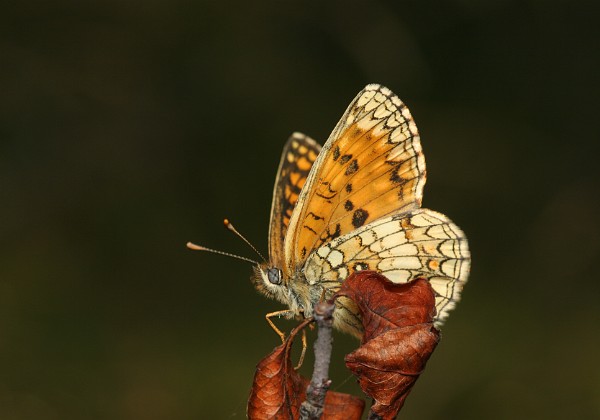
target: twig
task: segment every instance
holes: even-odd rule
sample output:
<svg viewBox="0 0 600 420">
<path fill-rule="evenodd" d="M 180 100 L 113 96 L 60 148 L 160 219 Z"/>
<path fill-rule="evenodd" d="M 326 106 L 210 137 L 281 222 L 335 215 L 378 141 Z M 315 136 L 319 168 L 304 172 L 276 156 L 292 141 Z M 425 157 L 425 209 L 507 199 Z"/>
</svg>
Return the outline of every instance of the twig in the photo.
<svg viewBox="0 0 600 420">
<path fill-rule="evenodd" d="M 372 409 L 371 409 L 368 414 L 367 420 L 381 420 L 384 418 L 380 416 L 372 411 Z"/>
<path fill-rule="evenodd" d="M 303 402 L 300 409 L 300 420 L 316 420 L 320 419 L 323 412 L 325 397 L 331 381 L 328 377 L 328 373 L 332 349 L 332 343 L 333 339 L 332 335 L 333 313 L 335 306 L 334 302 L 322 301 L 315 306 L 314 311 L 314 318 L 317 324 L 318 328 L 317 338 L 314 345 L 315 363 L 311 381 L 307 388 L 306 401 Z"/>
</svg>

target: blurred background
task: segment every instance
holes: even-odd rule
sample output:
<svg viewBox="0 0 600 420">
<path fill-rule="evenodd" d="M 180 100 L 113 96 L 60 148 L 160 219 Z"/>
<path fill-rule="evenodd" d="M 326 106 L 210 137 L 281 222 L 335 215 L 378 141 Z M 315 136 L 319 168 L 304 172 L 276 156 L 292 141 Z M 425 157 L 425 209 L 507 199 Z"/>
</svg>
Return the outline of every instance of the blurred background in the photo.
<svg viewBox="0 0 600 420">
<path fill-rule="evenodd" d="M 256 363 L 279 343 L 263 315 L 283 307 L 258 295 L 249 282 L 250 264 L 185 249 L 187 240 L 253 258 L 251 250 L 221 226 L 225 216 L 265 253 L 272 188 L 282 146 L 291 132 L 300 130 L 323 142 L 355 95 L 371 81 L 387 85 L 408 104 L 420 130 L 429 170 L 424 206 L 447 213 L 469 235 L 474 266 L 462 300 L 442 331 L 444 336 L 401 413 L 411 419 L 534 419 L 595 418 L 600 417 L 599 314 L 600 201 L 598 168 L 598 14 L 594 2 L 538 1 L 261 2 L 155 1 L 3 2 L 0 22 L 0 419 L 157 419 L 242 418 Z M 352 338 L 338 334 L 334 345 L 333 390 L 360 393 L 341 359 L 358 344 Z M 307 376 L 312 370 L 310 359 L 302 370 Z M 282 329 L 294 324 L 281 320 Z"/>
</svg>

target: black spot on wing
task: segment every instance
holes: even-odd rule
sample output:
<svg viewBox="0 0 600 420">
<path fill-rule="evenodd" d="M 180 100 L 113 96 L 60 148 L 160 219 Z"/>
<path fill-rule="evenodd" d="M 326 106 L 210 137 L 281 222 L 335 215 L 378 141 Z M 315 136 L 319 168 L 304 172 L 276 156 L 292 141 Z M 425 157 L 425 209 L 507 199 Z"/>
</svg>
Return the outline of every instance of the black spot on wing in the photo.
<svg viewBox="0 0 600 420">
<path fill-rule="evenodd" d="M 347 200 L 344 205 L 345 210 L 349 211 L 353 209 L 354 207 L 353 203 L 349 200 Z"/>
<path fill-rule="evenodd" d="M 406 183 L 407 180 L 402 177 L 401 177 L 395 170 L 391 172 L 390 177 L 390 181 L 396 184 L 402 184 Z"/>
<path fill-rule="evenodd" d="M 401 202 L 405 201 L 404 200 L 404 190 L 403 188 L 399 188 L 398 191 L 398 197 Z"/>
<path fill-rule="evenodd" d="M 345 172 L 345 175 L 349 175 L 353 174 L 358 171 L 359 167 L 358 163 L 356 159 L 355 159 L 351 161 L 347 168 Z"/>
<path fill-rule="evenodd" d="M 352 184 L 350 183 L 348 183 L 345 188 L 347 193 L 351 193 L 352 191 Z"/>
<path fill-rule="evenodd" d="M 342 156 L 339 162 L 340 164 L 344 164 L 348 162 L 352 157 L 352 155 L 351 154 L 347 154 Z"/>
<path fill-rule="evenodd" d="M 333 152 L 333 160 L 336 161 L 340 156 L 340 149 L 337 145 Z"/>
<path fill-rule="evenodd" d="M 363 209 L 358 209 L 353 213 L 352 223 L 355 228 L 358 228 L 362 226 L 365 222 L 369 215 L 367 211 Z"/>
</svg>

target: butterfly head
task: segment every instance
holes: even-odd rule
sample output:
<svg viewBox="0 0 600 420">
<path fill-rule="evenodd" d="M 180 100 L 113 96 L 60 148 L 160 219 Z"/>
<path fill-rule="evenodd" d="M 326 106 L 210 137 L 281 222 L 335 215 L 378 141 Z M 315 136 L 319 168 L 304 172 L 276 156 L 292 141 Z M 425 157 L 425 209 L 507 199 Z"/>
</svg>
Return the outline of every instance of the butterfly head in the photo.
<svg viewBox="0 0 600 420">
<path fill-rule="evenodd" d="M 273 297 L 281 301 L 284 296 L 287 295 L 286 290 L 287 288 L 285 284 L 282 270 L 270 264 L 264 263 L 254 266 L 254 274 L 252 277 L 252 281 L 258 291 L 270 297 Z"/>
<path fill-rule="evenodd" d="M 274 264 L 265 262 L 255 266 L 252 281 L 257 290 L 268 297 L 273 298 L 288 306 L 291 312 L 297 314 L 304 313 L 310 315 L 312 308 L 310 301 L 310 287 L 303 276 L 297 272 L 290 276 Z"/>
</svg>

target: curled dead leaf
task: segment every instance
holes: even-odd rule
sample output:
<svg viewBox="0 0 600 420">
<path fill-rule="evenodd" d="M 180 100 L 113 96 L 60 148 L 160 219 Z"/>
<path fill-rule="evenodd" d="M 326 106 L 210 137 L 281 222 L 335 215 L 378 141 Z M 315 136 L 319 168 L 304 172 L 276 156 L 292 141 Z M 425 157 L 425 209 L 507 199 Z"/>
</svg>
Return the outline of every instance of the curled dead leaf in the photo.
<svg viewBox="0 0 600 420">
<path fill-rule="evenodd" d="M 247 414 L 249 419 L 298 419 L 302 402 L 306 399 L 306 390 L 310 381 L 297 373 L 291 360 L 291 347 L 296 336 L 310 321 L 306 321 L 295 328 L 283 344 L 277 347 L 257 365 L 253 383 L 247 407 Z M 360 419 L 364 410 L 365 401 L 352 395 L 328 391 L 326 395 L 323 418 L 332 420 L 353 419 Z"/>
<path fill-rule="evenodd" d="M 358 377 L 359 383 L 364 392 L 375 400 L 371 412 L 384 419 L 392 419 L 396 417 L 410 391 L 440 339 L 439 331 L 433 327 L 433 319 L 435 315 L 435 295 L 428 281 L 424 279 L 417 279 L 405 284 L 395 284 L 379 273 L 372 271 L 363 271 L 354 273 L 346 279 L 336 296 L 345 296 L 353 300 L 361 311 L 364 333 L 361 346 L 345 358 L 347 367 Z"/>
</svg>

